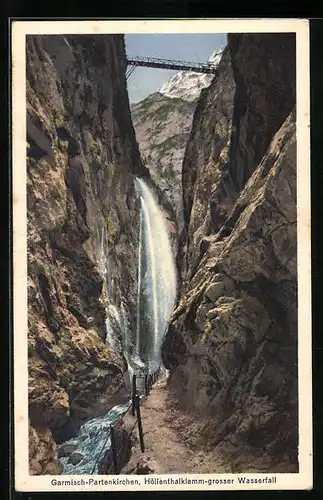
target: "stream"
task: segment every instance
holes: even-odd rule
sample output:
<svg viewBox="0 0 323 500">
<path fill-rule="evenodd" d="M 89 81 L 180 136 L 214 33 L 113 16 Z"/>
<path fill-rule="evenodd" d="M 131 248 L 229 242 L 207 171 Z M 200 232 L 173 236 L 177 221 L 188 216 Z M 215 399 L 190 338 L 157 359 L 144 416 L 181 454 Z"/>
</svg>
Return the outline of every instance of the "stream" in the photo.
<svg viewBox="0 0 323 500">
<path fill-rule="evenodd" d="M 115 405 L 109 412 L 102 416 L 93 418 L 85 422 L 81 427 L 77 436 L 65 442 L 59 449 L 59 454 L 63 454 L 65 449 L 67 456 L 60 456 L 60 463 L 63 470 L 62 474 L 98 474 L 98 465 L 104 454 L 111 446 L 109 426 L 118 420 L 125 414 L 132 402 L 130 401 L 122 405 Z"/>
</svg>

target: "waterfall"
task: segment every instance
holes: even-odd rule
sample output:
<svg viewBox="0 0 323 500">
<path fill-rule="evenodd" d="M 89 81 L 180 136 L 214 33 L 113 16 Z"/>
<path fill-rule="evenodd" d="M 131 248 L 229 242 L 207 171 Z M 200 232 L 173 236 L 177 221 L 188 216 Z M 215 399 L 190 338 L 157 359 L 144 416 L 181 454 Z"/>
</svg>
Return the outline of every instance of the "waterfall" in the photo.
<svg viewBox="0 0 323 500">
<path fill-rule="evenodd" d="M 160 346 L 176 299 L 176 271 L 166 221 L 162 211 L 149 188 L 143 180 L 138 178 L 137 183 L 141 203 L 138 269 L 138 293 L 137 316 L 137 337 L 136 341 L 137 353 L 144 363 L 148 364 L 150 371 L 156 371 L 160 365 Z"/>
<path fill-rule="evenodd" d="M 122 328 L 120 315 L 119 311 L 115 305 L 110 302 L 106 307 L 106 341 L 109 346 L 114 350 L 119 350 L 118 343 L 119 345 L 118 336 L 122 334 Z"/>
<path fill-rule="evenodd" d="M 104 227 L 102 227 L 100 241 L 100 266 L 101 272 L 106 282 L 107 292 L 107 301 L 105 309 L 106 315 L 105 325 L 106 327 L 106 343 L 114 350 L 119 350 L 120 348 L 118 338 L 119 335 L 122 334 L 122 327 L 120 313 L 116 306 L 113 302 L 112 297 L 113 288 L 114 284 L 113 282 L 113 278 L 110 278 L 107 267 L 106 251 L 105 246 L 105 234 Z"/>
<path fill-rule="evenodd" d="M 140 218 L 139 241 L 139 251 L 138 256 L 139 254 L 138 263 L 138 280 L 137 303 L 137 313 L 139 317 L 140 302 L 141 290 L 141 266 L 142 243 L 143 227 L 143 217 L 142 210 L 140 210 Z M 139 356 L 140 348 L 140 323 L 137 318 L 136 339 L 136 355 Z"/>
<path fill-rule="evenodd" d="M 115 351 L 123 350 L 124 355 L 132 369 L 142 371 L 147 366 L 150 372 L 156 371 L 160 365 L 161 356 L 160 351 L 163 338 L 176 298 L 176 270 L 169 237 L 169 233 L 165 217 L 147 184 L 141 179 L 135 179 L 140 199 L 140 219 L 139 242 L 136 337 L 132 346 L 130 340 L 130 331 L 124 306 L 121 301 L 118 307 L 115 301 L 113 291 L 114 286 L 113 279 L 110 275 L 109 264 L 105 257 L 104 230 L 102 229 L 100 246 L 101 264 L 107 287 L 106 322 L 106 342 Z"/>
<path fill-rule="evenodd" d="M 121 300 L 118 308 L 113 294 L 113 284 L 105 249 L 104 240 L 104 230 L 102 229 L 100 241 L 100 261 L 102 272 L 106 280 L 107 290 L 106 319 L 106 341 L 112 349 L 117 351 L 122 349 L 128 364 L 128 376 L 127 384 L 130 391 L 133 372 L 137 374 L 137 386 L 139 392 L 144 390 L 143 377 L 138 377 L 138 373 L 145 373 L 147 367 L 152 374 L 159 368 L 161 361 L 160 349 L 163 338 L 176 298 L 176 271 L 165 217 L 147 184 L 141 179 L 136 180 L 140 198 L 140 226 L 139 243 L 137 317 L 135 349 L 130 345 L 131 329 L 129 322 L 125 303 Z M 78 435 L 62 444 L 60 456 L 60 461 L 63 475 L 76 474 L 99 474 L 98 464 L 111 445 L 109 426 L 120 418 L 129 408 L 131 403 L 128 399 L 125 403 L 115 406 L 106 414 L 88 420 L 81 425 Z"/>
</svg>

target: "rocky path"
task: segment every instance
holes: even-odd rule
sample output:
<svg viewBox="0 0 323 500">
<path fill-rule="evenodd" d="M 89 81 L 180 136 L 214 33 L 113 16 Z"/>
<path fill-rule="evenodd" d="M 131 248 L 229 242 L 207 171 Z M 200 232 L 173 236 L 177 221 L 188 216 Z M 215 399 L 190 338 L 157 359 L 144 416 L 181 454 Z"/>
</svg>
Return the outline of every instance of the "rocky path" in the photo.
<svg viewBox="0 0 323 500">
<path fill-rule="evenodd" d="M 172 406 L 168 396 L 167 385 L 167 377 L 165 374 L 155 383 L 148 397 L 141 399 L 141 415 L 144 434 L 145 452 L 141 452 L 138 438 L 136 433 L 135 443 L 132 450 L 132 455 L 130 460 L 122 470 L 120 474 L 140 474 L 155 473 L 159 474 L 170 473 L 200 473 L 225 472 L 222 465 L 216 462 L 214 456 L 211 456 L 202 451 L 193 450 L 183 439 L 178 430 L 179 425 L 178 418 L 178 413 Z"/>
</svg>

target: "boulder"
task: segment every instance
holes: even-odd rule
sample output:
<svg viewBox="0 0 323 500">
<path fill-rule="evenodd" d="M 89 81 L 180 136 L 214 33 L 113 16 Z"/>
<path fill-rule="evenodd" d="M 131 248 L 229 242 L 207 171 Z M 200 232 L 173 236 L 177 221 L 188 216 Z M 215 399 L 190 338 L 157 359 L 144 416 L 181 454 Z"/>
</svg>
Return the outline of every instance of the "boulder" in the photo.
<svg viewBox="0 0 323 500">
<path fill-rule="evenodd" d="M 71 463 L 72 465 L 76 465 L 84 459 L 84 457 L 81 453 L 73 452 L 74 453 L 70 454 L 68 461 L 68 463 Z"/>
<path fill-rule="evenodd" d="M 204 295 L 212 302 L 215 303 L 218 298 L 222 295 L 225 289 L 225 284 L 222 282 L 215 282 L 217 283 L 212 283 L 206 290 Z"/>
<path fill-rule="evenodd" d="M 59 458 L 64 457 L 66 457 L 70 455 L 76 450 L 77 446 L 78 445 L 72 444 L 68 444 L 68 443 L 66 444 L 62 444 L 58 449 L 58 456 Z"/>
<path fill-rule="evenodd" d="M 54 442 L 51 431 L 47 428 L 37 429 L 31 426 L 29 428 L 29 473 L 32 475 L 44 475 L 42 474 L 55 475 L 61 473 L 61 467 L 59 463 L 55 440 Z"/>
</svg>

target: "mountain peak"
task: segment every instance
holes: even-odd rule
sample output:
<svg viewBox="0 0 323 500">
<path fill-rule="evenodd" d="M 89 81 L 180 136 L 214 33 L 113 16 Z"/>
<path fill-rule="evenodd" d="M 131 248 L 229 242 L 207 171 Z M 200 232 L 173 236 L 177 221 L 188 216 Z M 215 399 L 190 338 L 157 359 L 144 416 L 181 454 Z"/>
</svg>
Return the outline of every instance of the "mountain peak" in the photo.
<svg viewBox="0 0 323 500">
<path fill-rule="evenodd" d="M 180 71 L 165 82 L 158 92 L 170 98 L 181 98 L 187 101 L 193 101 L 198 98 L 202 90 L 210 85 L 214 76 L 213 74 L 206 74 L 194 72 Z M 221 60 L 222 54 L 223 48 L 221 48 L 212 53 L 208 61 L 217 66 Z"/>
</svg>

